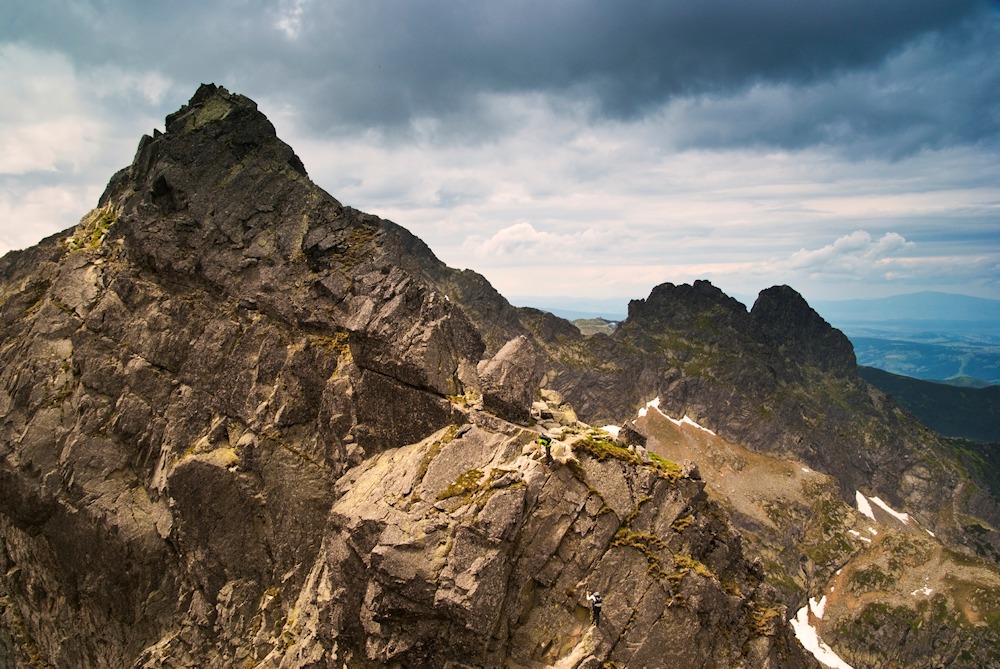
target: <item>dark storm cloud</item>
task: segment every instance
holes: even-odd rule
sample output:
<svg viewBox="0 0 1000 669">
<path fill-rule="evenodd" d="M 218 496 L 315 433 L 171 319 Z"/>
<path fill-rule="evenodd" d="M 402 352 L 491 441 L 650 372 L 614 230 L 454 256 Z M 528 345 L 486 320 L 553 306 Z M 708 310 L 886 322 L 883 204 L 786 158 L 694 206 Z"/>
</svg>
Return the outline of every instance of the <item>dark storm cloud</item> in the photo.
<svg viewBox="0 0 1000 669">
<path fill-rule="evenodd" d="M 878 69 L 841 72 L 826 79 L 795 85 L 784 82 L 766 82 L 728 96 L 698 95 L 671 107 L 670 119 L 685 130 L 677 145 L 682 147 L 775 146 L 791 149 L 820 145 L 839 147 L 851 154 L 899 157 L 923 149 L 982 142 L 997 143 L 1000 136 L 1000 31 L 995 24 L 990 31 L 966 26 L 955 30 L 949 41 L 937 34 L 920 38 L 886 60 Z"/>
<path fill-rule="evenodd" d="M 794 0 L 619 1 L 583 0 L 576 2 L 521 0 L 488 3 L 435 0 L 340 2 L 314 0 L 141 3 L 116 1 L 19 3 L 7 13 L 3 39 L 28 42 L 69 53 L 76 63 L 112 63 L 159 70 L 187 88 L 208 79 L 254 96 L 284 100 L 303 110 L 303 120 L 315 131 L 335 132 L 362 127 L 407 129 L 415 118 L 444 119 L 455 132 L 489 135 L 491 127 L 502 132 L 504 120 L 490 116 L 482 95 L 537 94 L 583 102 L 599 117 L 635 120 L 677 99 L 693 106 L 689 142 L 722 145 L 835 143 L 841 135 L 898 137 L 902 152 L 930 144 L 975 141 L 998 134 L 998 58 L 951 80 L 945 75 L 951 63 L 971 69 L 969 43 L 997 42 L 996 15 L 983 0 L 844 0 L 835 3 Z M 915 47 L 932 51 L 933 71 L 896 69 L 903 81 L 879 80 L 880 67 Z M 700 132 L 698 119 L 727 122 L 722 132 Z M 742 97 L 762 88 L 771 95 L 747 100 Z M 987 55 L 998 56 L 996 44 L 986 44 Z M 978 115 L 968 108 L 979 101 Z"/>
<path fill-rule="evenodd" d="M 533 1 L 495 3 L 413 2 L 368 2 L 346 6 L 320 2 L 306 9 L 312 19 L 302 37 L 320 50 L 334 62 L 317 61 L 318 69 L 348 67 L 369 77 L 386 96 L 365 96 L 374 106 L 363 100 L 356 112 L 391 120 L 414 110 L 440 113 L 470 93 L 536 91 L 589 92 L 595 94 L 602 110 L 629 118 L 676 95 L 723 91 L 761 81 L 807 83 L 842 70 L 871 67 L 918 36 L 948 30 L 983 12 L 981 4 L 968 0 L 923 2 L 875 2 L 859 0 L 831 3 L 792 1 L 763 3 L 728 0 L 697 2 L 541 2 Z"/>
<path fill-rule="evenodd" d="M 1000 123 L 1000 11 L 985 0 L 700 1 L 436 0 L 171 0 L 0 0 L 0 199 L 0 251 L 26 246 L 74 223 L 96 203 L 108 177 L 131 160 L 138 140 L 190 97 L 200 82 L 215 82 L 254 99 L 304 160 L 313 178 L 346 203 L 405 224 L 451 265 L 481 270 L 506 294 L 643 295 L 656 283 L 710 278 L 726 290 L 746 295 L 778 282 L 820 297 L 894 292 L 899 285 L 997 296 Z M 553 269 L 542 284 L 529 268 L 542 259 Z"/>
</svg>

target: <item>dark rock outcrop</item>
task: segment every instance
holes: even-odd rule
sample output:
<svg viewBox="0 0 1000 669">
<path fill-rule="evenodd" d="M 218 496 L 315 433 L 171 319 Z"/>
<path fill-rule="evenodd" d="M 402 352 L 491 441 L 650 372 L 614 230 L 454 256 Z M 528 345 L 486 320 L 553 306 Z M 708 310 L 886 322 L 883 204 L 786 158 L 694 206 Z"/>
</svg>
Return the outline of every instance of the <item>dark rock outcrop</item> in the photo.
<svg viewBox="0 0 1000 669">
<path fill-rule="evenodd" d="M 765 346 L 775 349 L 775 357 L 779 359 L 794 358 L 796 365 L 813 367 L 825 372 L 837 372 L 847 375 L 856 374 L 857 364 L 852 345 L 845 335 L 831 326 L 816 313 L 798 293 L 788 286 L 775 286 L 761 292 L 750 313 L 750 320 L 758 341 Z"/>
<path fill-rule="evenodd" d="M 462 395 L 483 352 L 482 340 L 463 312 L 430 286 L 401 269 L 398 245 L 377 221 L 342 206 L 307 180 L 300 162 L 250 100 L 213 86 L 203 86 L 188 105 L 168 118 L 166 134 L 143 138 L 133 165 L 114 176 L 97 209 L 65 235 L 3 259 L 0 458 L 0 517 L 5 541 L 0 560 L 7 597 L 22 604 L 4 611 L 28 630 L 40 655 L 59 665 L 123 666 L 172 629 L 169 620 L 190 620 L 208 639 L 224 611 L 247 606 L 278 581 L 293 589 L 319 545 L 336 477 L 371 454 L 414 442 L 461 418 L 446 396 Z"/>
</svg>

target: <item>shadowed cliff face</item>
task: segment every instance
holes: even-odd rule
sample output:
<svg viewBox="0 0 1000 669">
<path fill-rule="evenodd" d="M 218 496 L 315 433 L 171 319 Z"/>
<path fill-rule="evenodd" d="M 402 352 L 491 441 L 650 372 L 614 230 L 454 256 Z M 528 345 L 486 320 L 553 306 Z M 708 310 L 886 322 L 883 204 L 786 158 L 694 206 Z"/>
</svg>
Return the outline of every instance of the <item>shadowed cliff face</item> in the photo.
<svg viewBox="0 0 1000 669">
<path fill-rule="evenodd" d="M 789 363 L 788 357 L 794 356 L 796 364 L 802 367 L 811 366 L 825 372 L 833 372 L 845 375 L 855 375 L 857 364 L 852 345 L 845 335 L 831 326 L 818 315 L 797 292 L 787 286 L 776 286 L 761 292 L 750 313 L 751 324 L 756 332 L 756 338 L 762 345 L 775 351 L 777 357 Z"/>
</svg>

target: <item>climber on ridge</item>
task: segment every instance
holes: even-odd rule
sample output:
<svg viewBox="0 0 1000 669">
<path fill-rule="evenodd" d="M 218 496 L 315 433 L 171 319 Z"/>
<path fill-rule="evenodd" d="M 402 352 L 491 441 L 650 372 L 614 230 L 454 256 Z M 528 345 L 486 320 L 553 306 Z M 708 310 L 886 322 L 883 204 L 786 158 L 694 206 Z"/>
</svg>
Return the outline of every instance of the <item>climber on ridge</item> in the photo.
<svg viewBox="0 0 1000 669">
<path fill-rule="evenodd" d="M 544 447 L 545 451 L 545 461 L 547 465 L 551 465 L 553 461 L 551 454 L 551 437 L 546 435 L 542 435 L 538 438 L 537 442 Z"/>
<path fill-rule="evenodd" d="M 595 591 L 591 594 L 588 590 L 587 600 L 591 602 L 591 606 L 594 625 L 599 626 L 602 602 L 602 597 L 600 593 Z"/>
</svg>

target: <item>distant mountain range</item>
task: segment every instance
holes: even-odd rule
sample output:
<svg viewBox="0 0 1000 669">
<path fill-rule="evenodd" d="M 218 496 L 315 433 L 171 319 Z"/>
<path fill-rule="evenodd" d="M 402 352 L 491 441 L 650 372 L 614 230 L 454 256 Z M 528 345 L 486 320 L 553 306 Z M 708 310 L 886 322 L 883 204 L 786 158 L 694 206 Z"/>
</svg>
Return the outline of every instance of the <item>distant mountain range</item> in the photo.
<svg viewBox="0 0 1000 669">
<path fill-rule="evenodd" d="M 954 333 L 973 332 L 984 332 L 992 334 L 995 341 L 1000 342 L 1000 333 L 996 328 L 1000 323 L 1000 301 L 957 294 L 927 291 L 882 298 L 829 301 L 816 301 L 811 306 L 835 326 L 843 325 L 862 326 L 909 331 L 938 331 L 946 329 Z"/>
<path fill-rule="evenodd" d="M 885 298 L 818 302 L 813 306 L 824 318 L 847 335 L 854 345 L 859 364 L 918 379 L 947 382 L 965 386 L 1000 384 L 1000 301 L 938 292 L 920 292 Z"/>
</svg>

